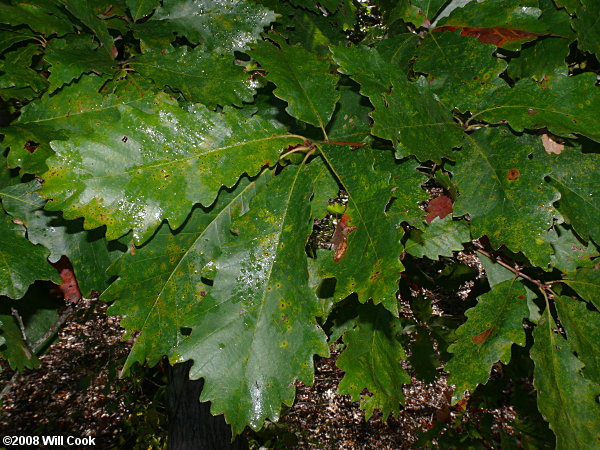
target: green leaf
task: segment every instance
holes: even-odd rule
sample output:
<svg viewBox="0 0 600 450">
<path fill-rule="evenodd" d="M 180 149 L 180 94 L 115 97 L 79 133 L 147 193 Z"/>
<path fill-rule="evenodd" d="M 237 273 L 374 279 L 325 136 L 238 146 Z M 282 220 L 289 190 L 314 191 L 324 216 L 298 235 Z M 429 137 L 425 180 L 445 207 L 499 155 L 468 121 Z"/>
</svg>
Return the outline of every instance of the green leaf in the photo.
<svg viewBox="0 0 600 450">
<path fill-rule="evenodd" d="M 73 266 L 79 288 L 83 295 L 87 296 L 93 291 L 102 292 L 108 285 L 105 270 L 122 252 L 117 245 L 109 246 L 104 237 L 104 229 L 98 229 L 84 232 L 81 222 L 67 222 L 59 214 L 43 210 L 46 201 L 40 197 L 37 191 L 41 185 L 35 181 L 0 189 L 0 194 L 5 210 L 14 217 L 20 220 L 27 229 L 27 238 L 34 244 L 40 244 L 50 250 L 49 261 L 53 263 L 57 262 L 63 255 L 67 257 Z"/>
<path fill-rule="evenodd" d="M 393 216 L 386 214 L 386 207 L 392 195 L 394 176 L 403 172 L 402 167 L 395 164 L 392 156 L 388 151 L 374 150 L 363 147 L 354 151 L 344 146 L 322 145 L 321 152 L 327 164 L 349 196 L 347 208 L 342 219 L 347 227 L 356 227 L 343 237 L 344 232 L 340 232 L 340 241 L 332 253 L 321 264 L 322 268 L 321 276 L 337 278 L 335 297 L 335 301 L 339 301 L 356 291 L 362 304 L 371 298 L 375 304 L 381 303 L 397 317 L 398 313 L 396 294 L 398 287 L 397 281 L 403 268 L 399 258 L 401 251 L 400 239 L 403 234 Z"/>
<path fill-rule="evenodd" d="M 158 51 L 149 51 L 133 60 L 130 64 L 143 76 L 153 80 L 160 87 L 167 87 L 182 92 L 186 100 L 193 102 L 199 102 L 211 107 L 218 105 L 233 105 L 242 106 L 244 102 L 252 102 L 255 91 L 248 79 L 249 75 L 245 72 L 243 67 L 234 64 L 233 55 L 222 55 L 204 52 L 203 47 L 197 47 L 189 52 L 185 46 L 178 49 L 169 49 Z"/>
<path fill-rule="evenodd" d="M 544 419 L 548 421 L 557 438 L 556 449 L 595 449 L 600 438 L 600 407 L 595 399 L 600 393 L 600 387 L 580 375 L 583 363 L 573 355 L 570 344 L 557 332 L 556 325 L 547 308 L 533 334 L 534 344 L 531 350 L 531 357 L 535 363 L 534 378 L 534 385 L 537 391 L 538 407 Z"/>
<path fill-rule="evenodd" d="M 448 0 L 401 0 L 392 12 L 394 17 L 399 16 L 406 22 L 412 23 L 417 27 L 423 26 L 428 27 L 437 14 L 439 10 Z"/>
<path fill-rule="evenodd" d="M 160 6 L 160 0 L 125 0 L 126 3 L 130 11 L 132 19 L 135 22 L 145 17 L 151 13 L 154 9 Z"/>
<path fill-rule="evenodd" d="M 313 217 L 320 218 L 324 217 L 328 212 L 329 200 L 336 198 L 339 192 L 339 187 L 336 180 L 331 171 L 322 158 L 315 158 L 307 168 L 311 175 L 315 189 L 312 201 L 311 209 Z"/>
<path fill-rule="evenodd" d="M 453 398 L 453 402 L 461 400 L 467 391 L 473 392 L 477 385 L 487 383 L 493 364 L 500 361 L 506 364 L 510 361 L 512 343 L 525 347 L 526 336 L 523 327 L 522 321 L 529 316 L 529 311 L 527 306 L 525 289 L 521 283 L 513 279 L 505 281 L 494 286 L 491 291 L 481 296 L 476 306 L 466 311 L 467 321 L 456 330 L 457 341 L 448 347 L 448 351 L 454 354 L 444 369 L 449 372 L 448 384 L 455 384 L 456 388 Z"/>
<path fill-rule="evenodd" d="M 220 256 L 220 243 L 231 239 L 230 227 L 233 219 L 248 210 L 248 206 L 258 187 L 263 187 L 270 178 L 269 171 L 250 184 L 244 180 L 232 191 L 222 190 L 216 202 L 209 210 L 199 207 L 194 208 L 190 216 L 181 228 L 172 231 L 165 222 L 148 243 L 138 248 L 133 248 L 110 268 L 110 272 L 120 277 L 102 295 L 102 301 L 114 302 L 108 312 L 122 317 L 121 326 L 125 328 L 129 337 L 139 334 L 124 366 L 124 373 L 128 371 L 134 362 L 147 363 L 151 366 L 157 363 L 163 355 L 173 356 L 173 349 L 185 339 L 181 332 L 184 314 L 192 309 L 197 302 L 201 301 L 210 289 L 203 277 L 202 268 Z"/>
<path fill-rule="evenodd" d="M 361 143 L 367 139 L 370 135 L 369 114 L 372 110 L 367 99 L 350 88 L 342 88 L 340 98 L 335 111 L 327 128 L 327 134 L 330 141 L 335 141 Z"/>
<path fill-rule="evenodd" d="M 201 43 L 207 51 L 226 52 L 231 52 L 235 50 L 245 50 L 249 43 L 258 40 L 263 28 L 275 20 L 275 14 L 268 9 L 245 0 L 224 0 L 217 2 L 210 0 L 164 0 L 162 5 L 147 23 L 149 29 L 165 27 L 185 37 L 194 44 Z"/>
<path fill-rule="evenodd" d="M 244 172 L 253 177 L 264 167 L 276 164 L 280 150 L 288 144 L 303 142 L 259 117 L 246 118 L 237 110 L 227 109 L 222 113 L 212 112 L 201 105 L 187 113 L 163 96 L 158 96 L 151 105 L 145 102 L 117 106 L 121 121 L 84 136 L 76 136 L 66 141 L 55 141 L 51 144 L 57 155 L 47 160 L 50 170 L 44 174 L 43 196 L 52 200 L 45 207 L 49 210 L 63 210 L 65 219 L 84 217 L 86 229 L 107 225 L 107 239 L 115 239 L 133 229 L 134 239 L 138 244 L 148 239 L 163 220 L 167 219 L 172 228 L 178 228 L 184 221 L 195 202 L 208 206 L 214 201 L 221 186 L 233 186 Z"/>
<path fill-rule="evenodd" d="M 7 360 L 12 370 L 22 371 L 26 368 L 31 369 L 37 369 L 40 365 L 40 361 L 31 351 L 28 347 L 23 338 L 22 333 L 14 317 L 8 314 L 0 314 L 0 339 L 3 340 L 0 350 L 0 354 L 2 358 Z"/>
<path fill-rule="evenodd" d="M 8 158 L 9 167 L 21 167 L 22 172 L 40 174 L 47 170 L 46 160 L 53 152 L 49 144 L 50 140 L 64 139 L 71 135 L 86 135 L 95 129 L 120 120 L 118 106 L 138 101 L 148 94 L 145 84 L 138 85 L 137 79 L 120 81 L 106 96 L 99 92 L 107 79 L 94 75 L 86 76 L 70 86 L 66 86 L 54 95 L 47 93 L 38 100 L 23 107 L 20 117 L 9 127 L 0 128 L 0 132 L 5 135 L 3 144 L 11 148 Z"/>
<path fill-rule="evenodd" d="M 554 253 L 551 257 L 553 267 L 555 267 L 564 272 L 575 272 L 578 267 L 590 267 L 594 265 L 594 260 L 600 256 L 600 253 L 591 241 L 587 245 L 583 243 L 571 229 L 564 226 L 556 226 L 548 232 L 546 239 L 553 247 Z"/>
<path fill-rule="evenodd" d="M 28 241 L 25 236 L 25 230 L 23 226 L 13 222 L 12 218 L 4 213 L 0 207 L 0 295 L 5 295 L 16 300 L 24 296 L 30 284 L 37 280 L 50 280 L 58 284 L 62 283 L 55 269 L 47 262 L 49 251 L 41 246 L 37 246 Z"/>
<path fill-rule="evenodd" d="M 105 21 L 99 18 L 97 15 L 105 13 L 106 9 L 103 9 L 101 4 L 97 4 L 97 0 L 79 0 L 75 2 L 68 0 L 58 0 L 59 3 L 63 4 L 66 9 L 91 30 L 92 30 L 101 43 L 101 51 L 112 58 L 112 48 L 114 44 L 114 40 L 108 31 Z"/>
<path fill-rule="evenodd" d="M 430 224 L 425 226 L 424 230 L 416 229 L 411 230 L 409 237 L 405 245 L 406 252 L 412 255 L 420 258 L 425 256 L 433 260 L 439 259 L 439 256 L 453 256 L 453 251 L 459 251 L 463 249 L 463 243 L 471 240 L 468 224 L 464 221 L 453 221 L 450 215 L 442 219 L 436 217 Z"/>
<path fill-rule="evenodd" d="M 257 45 L 250 53 L 260 64 L 262 69 L 267 71 L 266 77 L 277 86 L 273 94 L 289 103 L 286 110 L 290 115 L 303 121 L 319 127 L 324 130 L 333 113 L 340 94 L 335 88 L 338 80 L 336 76 L 329 73 L 329 61 L 322 59 L 299 46 L 291 46 L 279 41 L 276 46 L 266 40 Z"/>
<path fill-rule="evenodd" d="M 380 409 L 385 422 L 391 413 L 397 417 L 404 402 L 403 385 L 410 384 L 410 376 L 401 368 L 400 361 L 406 359 L 405 352 L 395 335 L 401 330 L 401 322 L 381 306 L 365 305 L 359 308 L 359 318 L 354 328 L 344 334 L 343 341 L 347 346 L 337 359 L 337 366 L 346 373 L 338 386 L 338 393 L 351 396 L 352 401 L 361 401 L 360 408 L 365 411 L 365 420 L 369 420 L 375 409 Z M 368 393 L 363 394 L 366 389 Z"/>
<path fill-rule="evenodd" d="M 432 160 L 441 162 L 442 157 L 450 157 L 452 148 L 460 144 L 463 132 L 456 124 L 447 110 L 427 90 L 421 90 L 414 84 L 409 82 L 374 49 L 365 47 L 333 47 L 332 51 L 336 62 L 340 65 L 340 71 L 350 76 L 361 85 L 361 93 L 369 98 L 375 109 L 371 114 L 374 122 L 372 133 L 377 136 L 391 140 L 397 149 L 397 157 L 416 155 L 421 161 Z"/>
<path fill-rule="evenodd" d="M 463 112 L 472 105 L 476 105 L 481 98 L 488 92 L 493 91 L 506 83 L 497 76 L 506 69 L 507 64 L 493 54 L 497 47 L 487 44 L 483 44 L 473 37 L 462 37 L 459 33 L 453 32 L 430 33 L 419 48 L 414 66 L 414 71 L 428 74 L 427 81 L 430 91 L 435 93 L 450 110 L 456 108 Z"/>
<path fill-rule="evenodd" d="M 600 200 L 600 155 L 591 153 L 583 153 L 573 148 L 567 148 L 558 155 L 551 155 L 550 160 L 552 169 L 549 174 L 551 178 L 551 183 L 561 194 L 558 209 L 579 235 L 587 240 L 591 237 L 596 243 L 600 242 Z"/>
<path fill-rule="evenodd" d="M 471 232 L 474 238 L 484 235 L 488 236 L 492 245 L 497 248 L 504 244 L 515 252 L 521 252 L 535 264 L 545 268 L 550 262 L 551 247 L 545 240 L 546 231 L 551 227 L 556 214 L 552 204 L 558 194 L 544 182 L 544 177 L 548 172 L 547 158 L 539 137 L 512 134 L 506 129 L 489 128 L 480 130 L 465 138 L 465 145 L 456 158 L 457 162 L 453 171 L 455 175 L 454 180 L 459 187 L 461 194 L 454 206 L 454 216 L 470 214 Z"/>
<path fill-rule="evenodd" d="M 281 403 L 292 406 L 294 395 L 293 383 L 297 378 L 308 385 L 313 380 L 313 354 L 328 355 L 324 332 L 316 325 L 315 316 L 319 308 L 319 301 L 309 286 L 305 243 L 311 231 L 310 212 L 311 181 L 303 166 L 288 166 L 255 196 L 249 211 L 233 223 L 233 230 L 239 236 L 222 247 L 222 254 L 216 261 L 217 271 L 212 288 L 205 297 L 199 299 L 185 321 L 192 330 L 190 338 L 177 350 L 181 356 L 175 361 L 195 360 L 189 374 L 192 379 L 203 377 L 205 381 L 200 401 L 212 401 L 212 414 L 224 413 L 235 434 L 239 434 L 247 424 L 256 429 L 261 427 L 265 419 L 278 420 Z"/>
<path fill-rule="evenodd" d="M 32 98 L 47 87 L 47 80 L 40 74 L 31 68 L 33 57 L 42 52 L 39 44 L 31 44 L 21 48 L 4 54 L 4 59 L 0 61 L 0 72 L 4 72 L 0 79 L 0 98 L 7 99 L 15 98 L 18 99 L 28 99 Z"/>
<path fill-rule="evenodd" d="M 597 264 L 593 267 L 589 267 L 581 268 L 573 274 L 570 274 L 569 278 L 565 279 L 565 283 L 575 290 L 581 297 L 593 303 L 596 308 L 600 309 L 600 268 Z"/>
<path fill-rule="evenodd" d="M 0 30 L 0 54 L 11 47 L 15 44 L 21 42 L 34 39 L 35 34 L 25 28 L 24 30 Z"/>
<path fill-rule="evenodd" d="M 565 60 L 569 52 L 569 41 L 557 38 L 548 38 L 535 41 L 534 45 L 523 48 L 517 58 L 511 59 L 508 69 L 508 75 L 515 80 L 531 78 L 538 82 L 542 82 L 545 77 L 553 74 L 556 69 L 563 70 L 567 67 Z"/>
<path fill-rule="evenodd" d="M 576 9 L 576 18 L 572 21 L 572 25 L 578 36 L 578 46 L 581 49 L 600 56 L 600 27 L 598 27 L 598 18 L 600 15 L 600 4 L 594 0 L 580 0 L 581 6 Z"/>
<path fill-rule="evenodd" d="M 583 372 L 584 376 L 595 383 L 600 383 L 600 313 L 587 308 L 585 303 L 580 301 L 574 300 L 567 297 L 555 296 L 555 302 L 561 325 L 564 327 L 570 345 L 584 365 Z"/>
<path fill-rule="evenodd" d="M 512 88 L 506 87 L 493 92 L 480 103 L 485 107 L 478 110 L 472 109 L 473 113 L 472 120 L 476 119 L 496 123 L 508 121 L 512 129 L 520 132 L 526 129 L 536 129 L 547 128 L 549 132 L 559 136 L 574 137 L 575 133 L 584 135 L 600 143 L 600 132 L 597 126 L 596 114 L 600 107 L 600 97 L 596 81 L 596 75 L 591 73 L 585 73 L 569 77 L 564 69 L 556 69 L 553 74 L 547 76 L 541 84 L 528 79 L 521 80 Z"/>
<path fill-rule="evenodd" d="M 25 24 L 31 29 L 35 31 L 48 36 L 54 34 L 63 35 L 73 31 L 73 24 L 66 14 L 57 5 L 52 2 L 35 0 L 17 2 L 15 5 L 7 5 L 6 2 L 0 3 L 0 23 L 12 25 L 17 27 Z"/>
<path fill-rule="evenodd" d="M 102 51 L 97 51 L 97 45 L 90 35 L 69 35 L 62 39 L 54 39 L 48 42 L 44 57 L 46 61 L 50 64 L 49 91 L 52 92 L 76 79 L 80 78 L 82 74 L 87 73 L 105 74 L 111 72 L 115 61 L 106 53 Z"/>
</svg>

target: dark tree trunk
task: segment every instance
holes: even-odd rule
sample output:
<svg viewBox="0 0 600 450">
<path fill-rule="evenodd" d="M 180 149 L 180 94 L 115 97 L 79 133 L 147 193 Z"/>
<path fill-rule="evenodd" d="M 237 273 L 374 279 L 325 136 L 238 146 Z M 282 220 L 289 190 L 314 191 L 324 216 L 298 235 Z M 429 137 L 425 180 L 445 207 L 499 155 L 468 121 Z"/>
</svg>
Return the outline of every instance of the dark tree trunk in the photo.
<svg viewBox="0 0 600 450">
<path fill-rule="evenodd" d="M 199 403 L 199 398 L 203 384 L 203 380 L 191 381 L 188 377 L 191 361 L 169 367 L 169 380 L 167 390 L 167 405 L 169 416 L 168 450 L 236 450 L 247 448 L 244 442 L 239 436 L 232 444 L 231 439 L 231 428 L 226 423 L 222 415 L 214 416 L 210 415 L 210 402 Z"/>
</svg>

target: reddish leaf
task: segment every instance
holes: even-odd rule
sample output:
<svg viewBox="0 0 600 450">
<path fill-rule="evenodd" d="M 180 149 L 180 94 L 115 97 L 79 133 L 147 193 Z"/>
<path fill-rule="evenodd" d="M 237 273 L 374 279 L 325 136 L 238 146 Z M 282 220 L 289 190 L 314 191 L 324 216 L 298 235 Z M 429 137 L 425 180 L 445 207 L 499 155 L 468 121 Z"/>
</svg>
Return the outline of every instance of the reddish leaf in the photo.
<svg viewBox="0 0 600 450">
<path fill-rule="evenodd" d="M 424 218 L 428 224 L 432 222 L 435 217 L 444 218 L 453 211 L 453 206 L 452 199 L 443 195 L 438 197 L 431 200 L 427 208 L 427 212 L 430 213 Z"/>
<path fill-rule="evenodd" d="M 537 37 L 546 35 L 547 34 L 535 33 L 514 29 L 503 28 L 499 27 L 491 28 L 465 27 L 455 26 L 444 26 L 434 29 L 435 32 L 461 30 L 461 36 L 472 36 L 479 40 L 481 43 L 492 44 L 501 47 L 512 41 L 519 41 L 524 39 Z"/>
<path fill-rule="evenodd" d="M 63 281 L 59 288 L 63 294 L 65 301 L 73 303 L 77 302 L 82 296 L 78 286 L 78 283 L 76 278 L 70 261 L 66 256 L 62 256 L 56 263 L 52 263 L 59 273 Z"/>
</svg>

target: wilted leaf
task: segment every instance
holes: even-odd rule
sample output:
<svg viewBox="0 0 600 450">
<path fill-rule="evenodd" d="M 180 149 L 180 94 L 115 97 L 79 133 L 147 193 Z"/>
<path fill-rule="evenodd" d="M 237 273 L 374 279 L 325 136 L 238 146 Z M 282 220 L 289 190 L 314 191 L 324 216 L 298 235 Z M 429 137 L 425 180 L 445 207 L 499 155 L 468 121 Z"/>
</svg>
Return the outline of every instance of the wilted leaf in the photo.
<svg viewBox="0 0 600 450">
<path fill-rule="evenodd" d="M 426 209 L 428 213 L 424 220 L 429 224 L 437 217 L 442 219 L 453 212 L 453 203 L 451 198 L 442 194 L 441 196 L 435 198 L 430 201 Z"/>
</svg>

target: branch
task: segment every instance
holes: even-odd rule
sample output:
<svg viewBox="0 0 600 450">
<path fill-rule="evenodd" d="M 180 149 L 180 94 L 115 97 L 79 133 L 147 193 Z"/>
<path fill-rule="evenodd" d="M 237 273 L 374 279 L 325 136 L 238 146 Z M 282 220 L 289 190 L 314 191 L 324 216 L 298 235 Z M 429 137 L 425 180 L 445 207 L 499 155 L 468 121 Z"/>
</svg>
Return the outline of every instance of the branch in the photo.
<svg viewBox="0 0 600 450">
<path fill-rule="evenodd" d="M 534 279 L 522 272 L 517 268 L 511 266 L 503 261 L 499 258 L 494 256 L 488 252 L 477 247 L 476 251 L 482 254 L 512 272 L 517 276 L 529 281 L 534 284 L 546 295 L 545 291 L 553 292 L 550 289 L 550 285 L 541 282 L 541 281 Z"/>
</svg>

